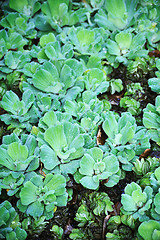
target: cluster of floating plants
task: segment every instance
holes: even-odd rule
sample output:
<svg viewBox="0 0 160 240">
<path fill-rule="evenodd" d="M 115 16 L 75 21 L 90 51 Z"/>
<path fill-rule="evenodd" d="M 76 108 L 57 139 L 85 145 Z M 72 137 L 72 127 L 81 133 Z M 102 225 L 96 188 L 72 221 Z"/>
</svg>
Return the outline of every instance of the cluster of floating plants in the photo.
<svg viewBox="0 0 160 240">
<path fill-rule="evenodd" d="M 121 240 L 125 239 L 144 240 L 160 240 L 160 58 L 160 3 L 156 0 L 56 0 L 8 0 L 0 2 L 0 135 L 0 239 L 14 240 L 37 239 L 68 239 Z"/>
</svg>

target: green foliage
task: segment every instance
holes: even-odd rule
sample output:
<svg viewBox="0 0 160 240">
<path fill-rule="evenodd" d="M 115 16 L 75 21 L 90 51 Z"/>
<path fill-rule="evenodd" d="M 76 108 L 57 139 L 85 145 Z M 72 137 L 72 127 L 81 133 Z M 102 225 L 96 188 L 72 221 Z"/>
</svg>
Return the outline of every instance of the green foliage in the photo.
<svg viewBox="0 0 160 240">
<path fill-rule="evenodd" d="M 120 107 L 122 107 L 126 109 L 127 109 L 127 111 L 131 113 L 133 115 L 139 115 L 141 111 L 140 106 L 140 102 L 139 102 L 132 98 L 130 100 L 130 97 L 123 97 L 122 99 L 121 97 L 120 103 Z"/>
<path fill-rule="evenodd" d="M 139 226 L 138 231 L 138 232 L 144 240 L 153 240 L 151 239 L 155 240 L 159 238 L 160 236 L 160 223 L 158 221 L 152 220 L 148 220 L 150 221 L 145 221 Z"/>
<path fill-rule="evenodd" d="M 16 1 L 16 4 L 14 0 L 10 0 L 9 3 L 10 8 L 16 10 L 18 12 L 22 13 L 27 16 L 29 17 L 36 13 L 41 7 L 41 5 L 39 1 L 33 0 L 29 0 L 19 1 L 21 0 Z"/>
<path fill-rule="evenodd" d="M 148 83 L 150 88 L 152 88 L 150 89 L 158 94 L 160 94 L 160 71 L 159 73 L 160 69 L 160 62 L 159 58 L 156 62 L 156 66 L 158 69 L 159 70 L 155 72 L 155 75 L 158 77 L 155 77 L 148 79 Z"/>
<path fill-rule="evenodd" d="M 142 191 L 141 187 L 137 184 L 135 182 L 131 182 L 133 183 L 127 185 L 124 190 L 124 192 L 126 193 L 122 194 L 122 198 L 121 200 L 122 206 L 121 211 L 126 215 L 132 215 L 134 219 L 140 219 L 138 220 L 142 222 L 148 220 L 149 220 L 149 217 L 147 215 L 147 211 L 150 209 L 152 201 L 152 195 L 153 191 L 151 187 L 149 186 L 145 187 L 144 191 Z"/>
<path fill-rule="evenodd" d="M 143 158 L 139 160 L 140 159 L 136 159 L 136 163 L 135 161 L 134 164 L 133 170 L 138 176 L 142 176 L 149 172 L 150 172 L 154 171 L 158 166 L 159 168 L 160 163 L 158 159 L 154 157 L 152 158 L 153 157 L 148 157 L 145 159 Z"/>
<path fill-rule="evenodd" d="M 42 4 L 42 12 L 46 15 L 47 21 L 51 26 L 54 29 L 58 32 L 60 32 L 62 27 L 66 25 L 72 26 L 73 25 L 77 23 L 81 20 L 80 18 L 82 13 L 77 10 L 78 11 L 74 11 L 70 9 L 70 5 L 69 0 L 63 0 L 55 1 L 57 0 L 50 1 L 52 0 L 48 0 Z M 84 10 L 83 8 L 82 12 L 83 14 L 83 10 Z"/>
<path fill-rule="evenodd" d="M 17 203 L 17 207 L 18 207 L 20 211 L 25 212 L 29 215 L 34 217 L 35 218 L 43 216 L 45 216 L 47 220 L 53 217 L 56 206 L 66 206 L 67 202 L 67 199 L 68 195 L 65 188 L 66 184 L 65 178 L 61 175 L 57 174 L 58 175 L 48 174 L 47 174 L 44 180 L 44 182 L 41 176 L 37 175 L 33 177 L 28 181 L 23 184 L 25 185 L 21 188 L 20 195 L 20 199 Z"/>
<path fill-rule="evenodd" d="M 8 239 L 19 240 L 24 240 L 27 238 L 27 234 L 25 230 L 21 228 L 21 224 L 19 221 L 19 217 L 17 213 L 9 201 L 5 201 L 0 204 L 0 237 L 1 239 L 5 239 L 10 240 Z"/>
<path fill-rule="evenodd" d="M 51 230 L 50 231 L 52 232 L 54 239 L 62 239 L 63 231 L 63 229 L 57 225 L 53 225 Z"/>
<path fill-rule="evenodd" d="M 0 41 L 1 45 L 0 52 L 0 58 L 2 58 L 9 49 L 17 49 L 21 51 L 23 51 L 23 49 L 24 45 L 28 42 L 18 33 L 16 32 L 6 32 L 3 28 L 0 32 Z"/>
<path fill-rule="evenodd" d="M 124 29 L 130 25 L 133 21 L 135 21 L 137 13 L 136 10 L 137 5 L 137 1 L 132 2 L 134 1 L 119 0 L 121 1 L 116 0 L 112 1 L 110 0 L 105 2 L 105 7 L 100 10 L 96 16 L 95 20 L 98 24 L 98 25 L 102 26 L 107 29 L 112 30 L 120 29 L 120 30 Z M 107 10 L 107 14 L 106 12 Z"/>
<path fill-rule="evenodd" d="M 83 233 L 83 231 L 79 229 L 73 229 L 71 235 L 70 233 L 69 237 L 74 240 L 79 240 L 84 239 L 85 240 L 87 236 L 85 235 L 87 234 Z"/>
<path fill-rule="evenodd" d="M 96 31 L 97 29 L 90 30 L 82 27 L 76 27 L 78 28 L 73 27 L 69 29 L 68 34 L 67 32 L 70 42 L 73 44 L 76 51 L 77 52 L 83 55 L 88 55 L 95 54 L 101 51 L 101 47 L 103 39 L 102 37 L 105 33 L 103 29 L 101 29 L 98 31 Z M 102 36 L 99 31 L 102 30 Z"/>
<path fill-rule="evenodd" d="M 108 39 L 106 43 L 106 44 L 108 51 L 109 54 L 115 56 L 114 59 L 114 61 L 116 61 L 120 63 L 124 63 L 124 65 L 128 65 L 129 64 L 129 60 L 133 59 L 134 61 L 135 57 L 147 57 L 147 50 L 145 50 L 143 46 L 144 46 L 146 39 L 145 40 L 145 35 L 141 33 L 139 33 L 136 35 L 134 35 L 128 31 L 121 31 L 121 32 L 116 34 L 115 37 L 115 39 Z"/>
<path fill-rule="evenodd" d="M 80 162 L 80 166 L 79 171 L 80 175 L 76 179 L 76 181 L 80 182 L 84 187 L 91 189 L 98 189 L 100 181 L 106 179 L 107 179 L 115 174 L 119 171 L 119 164 L 118 160 L 114 155 L 107 153 L 105 154 L 107 155 L 103 155 L 103 151 L 99 148 L 97 146 L 86 151 Z M 117 183 L 115 181 L 114 185 Z M 107 182 L 105 185 L 107 186 Z"/>
<path fill-rule="evenodd" d="M 34 136 L 25 134 L 21 136 L 20 140 L 16 134 L 12 134 L 10 135 L 6 135 L 3 139 L 3 143 L 0 147 L 0 189 L 6 189 L 9 196 L 12 196 L 17 193 L 19 189 L 24 181 L 25 177 L 25 173 L 30 172 L 36 170 L 39 166 L 39 162 L 37 142 Z"/>
<path fill-rule="evenodd" d="M 44 164 L 44 166 L 47 170 L 51 170 L 55 168 L 63 174 L 66 175 L 69 173 L 74 174 L 77 169 L 79 166 L 79 157 L 80 159 L 83 155 L 84 151 L 83 145 L 84 147 L 84 139 L 82 134 L 80 134 L 79 127 L 75 124 L 73 124 L 69 122 L 64 121 L 63 123 L 53 125 L 46 130 L 44 134 L 44 138 L 45 142 L 40 148 L 41 152 L 40 151 L 40 156 L 41 160 Z"/>
<path fill-rule="evenodd" d="M 85 225 L 87 225 L 85 226 L 89 225 L 94 222 L 93 218 L 94 218 L 92 213 L 90 213 L 88 207 L 86 205 L 85 200 L 84 203 L 83 201 L 77 211 L 76 216 L 74 219 L 75 219 L 78 223 L 79 221 L 78 226 L 81 227 Z"/>
<path fill-rule="evenodd" d="M 149 129 L 148 132 L 149 135 L 151 139 L 157 143 L 159 146 L 160 144 L 160 96 L 157 96 L 155 100 L 155 106 L 149 103 L 145 109 L 143 110 L 144 112 L 143 119 L 143 123 L 145 127 Z"/>
<path fill-rule="evenodd" d="M 113 206 L 113 202 L 112 202 L 107 194 L 108 193 L 102 192 L 103 193 L 94 192 L 89 195 L 89 199 L 91 203 L 90 207 L 93 209 L 93 213 L 98 216 L 103 215 L 103 214 L 108 215 L 108 212 L 112 212 L 113 211 L 112 204 Z"/>
<path fill-rule="evenodd" d="M 22 128 L 26 128 L 29 132 L 31 129 L 31 123 L 36 123 L 39 114 L 37 110 L 33 104 L 35 99 L 34 96 L 30 90 L 24 92 L 22 96 L 22 100 L 20 100 L 18 96 L 11 90 L 5 93 L 1 102 L 1 106 L 4 110 L 8 111 L 8 113 L 1 115 L 0 119 L 6 123 L 4 124 L 11 125 L 8 127 L 13 128 L 17 128 L 15 127 Z M 37 116 L 34 115 L 37 114 Z"/>
<path fill-rule="evenodd" d="M 126 112 L 127 113 L 122 113 L 120 117 L 112 112 L 110 111 L 105 114 L 105 120 L 102 125 L 102 127 L 107 136 L 106 142 L 104 146 L 100 146 L 103 148 L 105 147 L 108 152 L 109 148 L 111 152 L 112 153 L 117 156 L 118 160 L 122 163 L 122 169 L 129 171 L 131 171 L 133 166 L 133 162 L 135 158 L 136 154 L 140 154 L 145 151 L 144 150 L 150 146 L 148 137 L 146 134 L 146 129 L 142 127 L 137 126 L 135 120 L 135 119 L 130 113 Z"/>
<path fill-rule="evenodd" d="M 21 224 L 28 234 L 28 238 L 39 237 L 43 231 L 49 227 L 47 220 L 52 219 L 53 226 L 50 233 L 56 239 L 68 238 L 73 239 L 97 239 L 102 238 L 111 239 L 146 239 L 159 239 L 160 203 L 160 162 L 158 158 L 160 139 L 160 84 L 160 62 L 159 57 L 160 43 L 160 8 L 157 0 L 134 1 L 130 0 L 85 0 L 81 1 L 59 0 L 7 0 L 0 3 L 1 18 L 0 23 L 0 118 L 1 122 L 0 135 L 2 139 L 0 147 L 0 185 L 1 201 L 8 200 L 17 205 L 17 210 L 20 215 L 20 220 L 9 202 L 5 201 L 0 207 L 6 213 L 0 214 L 3 225 L 0 239 L 25 239 L 27 236 L 25 231 L 21 229 Z M 59 206 L 64 206 L 63 211 L 64 215 L 59 224 L 61 213 L 59 211 L 53 220 L 54 213 Z M 74 203 L 74 211 L 78 208 L 75 218 L 76 224 L 69 219 L 75 214 L 69 215 Z M 146 149 L 150 149 L 152 156 L 156 153 L 156 157 L 142 157 Z M 152 90 L 156 96 L 155 105 L 151 104 Z M 124 181 L 126 185 L 120 201 L 120 192 L 123 192 Z M 102 228 L 103 223 L 103 237 L 100 232 Z M 111 187 L 108 193 L 106 187 Z M 107 230 L 104 227 L 107 220 Z M 145 235 L 147 227 L 149 234 Z"/>
<path fill-rule="evenodd" d="M 37 31 L 35 29 L 35 24 L 24 15 L 18 14 L 20 13 L 16 13 L 12 12 L 14 13 L 10 13 L 5 17 L 1 20 L 0 25 L 8 29 L 13 32 L 17 32 L 23 36 L 25 36 L 27 38 L 32 39 L 36 37 Z"/>
<path fill-rule="evenodd" d="M 23 229 L 25 229 L 30 236 L 39 236 L 43 231 L 45 229 L 48 222 L 49 221 L 45 221 L 46 216 L 40 216 L 42 217 L 34 218 L 29 216 L 27 217 L 22 221 L 22 225 Z"/>
</svg>

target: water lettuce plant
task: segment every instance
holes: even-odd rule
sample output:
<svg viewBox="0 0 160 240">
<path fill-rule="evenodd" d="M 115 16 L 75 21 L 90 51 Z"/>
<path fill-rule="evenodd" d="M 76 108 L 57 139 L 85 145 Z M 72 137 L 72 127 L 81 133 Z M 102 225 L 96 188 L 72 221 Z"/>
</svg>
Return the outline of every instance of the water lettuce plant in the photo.
<svg viewBox="0 0 160 240">
<path fill-rule="evenodd" d="M 77 10 L 78 11 L 73 11 L 70 7 L 71 2 L 70 4 L 69 0 L 61 0 L 57 2 L 58 1 L 52 0 L 54 1 L 48 0 L 42 4 L 42 11 L 46 17 L 47 21 L 51 26 L 54 29 L 58 32 L 60 32 L 62 26 L 67 25 L 71 26 L 79 22 L 82 14 Z"/>
<path fill-rule="evenodd" d="M 131 182 L 133 183 L 127 185 L 124 190 L 124 194 L 122 194 L 122 200 L 121 198 L 122 207 L 121 209 L 122 213 L 126 214 L 127 215 L 132 215 L 134 219 L 140 219 L 138 220 L 142 222 L 148 220 L 149 220 L 149 217 L 147 215 L 147 213 L 151 206 L 152 200 L 152 195 L 153 191 L 151 187 L 150 186 L 144 187 L 146 188 L 142 191 L 141 187 L 137 184 L 135 182 Z"/>
<path fill-rule="evenodd" d="M 157 92 L 155 93 L 160 94 L 160 83 L 159 85 L 160 79 L 160 71 L 159 73 L 160 69 L 160 62 L 159 58 L 156 62 L 156 66 L 158 70 L 158 71 L 155 72 L 156 77 L 150 78 L 148 80 L 149 87 L 150 87 L 152 91 Z"/>
<path fill-rule="evenodd" d="M 147 220 L 149 221 L 145 221 L 142 223 L 141 224 L 138 229 L 138 232 L 143 239 L 145 240 L 158 239 L 160 235 L 160 223 L 158 221 L 152 220 Z M 147 228 L 147 232 L 146 230 Z"/>
<path fill-rule="evenodd" d="M 6 136 L 3 138 L 3 142 L 0 146 L 1 157 L 0 158 L 0 189 L 6 189 L 9 196 L 16 194 L 23 183 L 25 178 L 25 173 L 30 172 L 36 170 L 39 166 L 39 159 L 38 154 L 39 150 L 37 144 L 37 142 L 34 136 L 25 134 L 20 137 L 22 138 L 18 138 L 16 134 L 13 134 Z"/>
<path fill-rule="evenodd" d="M 74 124 L 73 123 L 64 121 L 60 124 L 57 124 L 48 128 L 44 133 L 44 143 L 40 148 L 40 156 L 42 163 L 43 161 L 44 166 L 47 170 L 51 170 L 55 168 L 63 174 L 66 175 L 69 173 L 73 174 L 77 169 L 79 166 L 79 159 L 83 156 L 84 152 L 84 141 L 83 134 L 80 134 L 80 131 L 78 125 Z"/>
<path fill-rule="evenodd" d="M 10 134 L 12 135 L 5 136 L 4 140 L 3 138 L 3 143 L 0 147 L 1 155 L 1 163 L 0 161 L 1 166 L 4 166 L 10 170 L 15 171 L 31 171 L 35 170 L 38 166 L 37 150 L 38 150 L 37 146 L 37 142 L 34 136 L 25 134 L 21 136 L 20 140 L 16 134 Z M 31 163 L 32 161 L 32 166 L 28 167 Z"/>
<path fill-rule="evenodd" d="M 65 188 L 66 184 L 65 178 L 61 175 L 57 174 L 58 175 L 48 174 L 44 177 L 44 181 L 43 182 L 43 177 L 38 175 L 33 177 L 28 181 L 23 184 L 25 185 L 21 188 L 20 195 L 20 199 L 17 203 L 17 207 L 21 210 L 19 211 L 26 212 L 28 216 L 29 215 L 34 217 L 34 218 L 38 217 L 45 216 L 47 220 L 53 217 L 56 206 L 66 206 L 67 202 L 68 195 Z"/>
<path fill-rule="evenodd" d="M 35 99 L 34 96 L 30 90 L 24 92 L 21 101 L 19 98 L 12 90 L 8 91 L 4 94 L 4 95 L 1 102 L 1 107 L 9 113 L 2 114 L 0 117 L 0 119 L 6 123 L 11 128 L 25 128 L 29 131 L 30 131 L 32 126 L 31 123 L 36 123 L 38 119 L 37 119 L 39 115 L 38 111 L 36 109 L 33 104 Z"/>
<path fill-rule="evenodd" d="M 17 49 L 21 51 L 22 51 L 24 46 L 27 42 L 28 41 L 24 39 L 19 33 L 15 32 L 8 32 L 3 29 L 0 32 L 1 45 L 0 54 L 0 58 L 2 58 L 9 49 Z"/>
<path fill-rule="evenodd" d="M 106 147 L 107 150 L 110 149 L 111 153 L 115 154 L 122 165 L 122 169 L 129 171 L 131 171 L 133 166 L 132 160 L 133 162 L 135 159 L 136 154 L 141 154 L 147 147 L 148 149 L 150 145 L 149 141 L 149 137 L 146 134 L 147 130 L 141 126 L 137 126 L 135 119 L 129 112 L 122 113 L 121 116 L 117 115 L 110 111 L 105 114 L 105 119 L 102 125 L 102 127 L 107 136 L 107 138 L 104 146 L 99 146 L 102 148 Z"/>
<path fill-rule="evenodd" d="M 37 32 L 35 28 L 35 24 L 30 19 L 29 21 L 27 16 L 26 18 L 26 15 L 21 14 L 13 12 L 12 12 L 7 15 L 0 21 L 0 25 L 9 30 L 13 32 L 17 32 L 23 36 L 27 38 L 32 39 L 36 37 Z"/>
<path fill-rule="evenodd" d="M 125 239 L 148 240 L 159 239 L 160 205 L 160 163 L 159 159 L 160 131 L 160 84 L 160 59 L 160 7 L 157 0 L 84 0 L 80 1 L 62 0 L 8 0 L 0 2 L 0 137 L 0 202 L 0 239 L 11 239 L 40 238 L 44 234 L 50 238 L 79 239 Z"/>
<path fill-rule="evenodd" d="M 83 55 L 87 55 L 96 54 L 101 51 L 102 47 L 102 43 L 103 39 L 102 37 L 105 33 L 103 29 L 99 29 L 99 31 L 95 31 L 98 29 L 89 30 L 91 29 L 86 29 L 83 27 L 76 27 L 78 28 L 73 27 L 71 28 L 70 28 L 67 34 L 70 41 L 74 46 L 75 51 Z M 100 30 L 101 32 L 103 34 L 100 34 Z"/>
<path fill-rule="evenodd" d="M 14 0 L 9 0 L 9 7 L 14 10 L 18 12 L 22 13 L 27 16 L 29 17 L 35 14 L 41 7 L 41 5 L 39 1 L 33 0 L 25 0 L 22 2 L 19 0 L 16 3 L 16 5 Z"/>
<path fill-rule="evenodd" d="M 122 30 L 128 27 L 133 24 L 136 19 L 137 15 L 138 15 L 136 10 L 138 1 L 134 1 L 120 0 L 121 1 L 115 0 L 114 1 L 108 0 L 110 1 L 105 1 L 104 7 L 98 11 L 98 12 L 96 15 L 95 20 L 99 26 L 101 26 L 105 28 L 113 31 L 119 29 L 117 30 Z"/>
<path fill-rule="evenodd" d="M 120 63 L 124 63 L 124 65 L 128 65 L 128 60 L 133 59 L 135 59 L 135 55 L 137 57 L 147 57 L 148 51 L 141 47 L 144 46 L 146 40 L 144 34 L 140 33 L 136 35 L 134 35 L 130 32 L 125 30 L 120 32 L 115 35 L 115 39 L 108 39 L 106 42 L 107 49 L 109 54 L 109 57 L 113 55 L 114 56 L 114 61 L 118 61 Z"/>
<path fill-rule="evenodd" d="M 16 211 L 12 206 L 10 202 L 6 200 L 7 201 L 3 201 L 0 205 L 0 238 L 3 239 L 11 239 L 24 240 L 27 238 L 27 234 L 25 230 L 21 228 L 21 224 L 19 221 L 19 216 Z"/>
<path fill-rule="evenodd" d="M 108 179 L 119 171 L 119 162 L 117 158 L 113 155 L 108 153 L 105 154 L 107 155 L 103 155 L 103 151 L 99 148 L 97 146 L 86 151 L 80 162 L 79 174 L 77 174 L 75 179 L 79 182 L 85 187 L 91 189 L 98 189 L 101 180 Z M 107 184 L 108 183 L 104 184 L 107 185 Z"/>
<path fill-rule="evenodd" d="M 148 132 L 149 135 L 152 140 L 156 142 L 156 143 L 160 145 L 160 96 L 157 96 L 155 100 L 155 106 L 149 103 L 145 109 L 143 110 L 144 112 L 143 119 L 143 123 L 146 128 L 149 129 Z"/>
</svg>

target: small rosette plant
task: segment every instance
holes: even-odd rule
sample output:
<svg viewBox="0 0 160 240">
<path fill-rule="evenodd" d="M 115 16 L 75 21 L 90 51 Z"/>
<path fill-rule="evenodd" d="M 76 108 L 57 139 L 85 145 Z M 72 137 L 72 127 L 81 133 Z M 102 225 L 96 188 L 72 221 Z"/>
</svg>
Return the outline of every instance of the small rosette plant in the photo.
<svg viewBox="0 0 160 240">
<path fill-rule="evenodd" d="M 138 231 L 139 235 L 145 240 L 156 240 L 160 239 L 160 223 L 159 221 L 151 220 L 147 220 L 149 221 L 145 221 L 139 226 Z"/>
<path fill-rule="evenodd" d="M 150 87 L 152 91 L 157 92 L 155 93 L 160 94 L 160 62 L 159 58 L 156 62 L 156 66 L 158 69 L 159 70 L 155 72 L 156 77 L 150 78 L 148 81 L 149 87 Z"/>
<path fill-rule="evenodd" d="M 101 51 L 102 47 L 103 37 L 102 37 L 105 33 L 104 29 L 101 28 L 97 29 L 96 28 L 92 30 L 84 28 L 85 27 L 76 27 L 78 28 L 73 27 L 69 29 L 67 33 L 70 41 L 74 46 L 75 52 L 77 52 L 81 54 L 82 55 L 91 55 L 96 54 Z"/>
<path fill-rule="evenodd" d="M 59 123 L 53 126 L 53 125 L 46 130 L 39 139 L 39 143 L 41 144 L 40 151 L 40 158 L 44 165 L 44 168 L 48 170 L 52 170 L 56 167 L 55 172 L 59 171 L 63 174 L 67 176 L 68 172 L 72 174 L 76 171 L 79 166 L 79 159 L 83 156 L 84 152 L 84 141 L 83 134 L 80 133 L 79 126 L 76 124 L 72 124 L 74 123 L 63 121 L 65 122 Z"/>
<path fill-rule="evenodd" d="M 38 155 L 39 151 L 35 137 L 31 135 L 23 134 L 20 140 L 16 134 L 10 134 L 12 135 L 7 135 L 3 137 L 3 143 L 0 147 L 0 189 L 7 189 L 7 194 L 11 196 L 15 194 L 19 189 L 23 182 L 25 177 L 25 173 L 30 172 L 36 170 L 39 166 L 39 159 Z"/>
<path fill-rule="evenodd" d="M 124 190 L 124 194 L 122 194 L 121 202 L 122 204 L 121 212 L 126 215 L 132 215 L 134 219 L 139 219 L 140 223 L 141 222 L 148 220 L 149 220 L 149 216 L 147 215 L 148 211 L 151 207 L 152 202 L 153 192 L 152 188 L 150 186 L 144 187 L 146 188 L 142 191 L 141 187 L 137 184 L 137 183 L 133 182 L 129 184 L 128 183 Z"/>
<path fill-rule="evenodd" d="M 134 35 L 130 32 L 125 30 L 120 32 L 115 35 L 115 41 L 113 40 L 108 39 L 106 44 L 108 51 L 108 60 L 113 64 L 117 63 L 115 62 L 123 63 L 128 66 L 128 65 L 130 62 L 130 61 L 135 59 L 135 57 L 143 57 L 148 58 L 148 51 L 143 47 L 145 43 L 146 39 L 144 34 L 143 33 L 139 33 L 136 35 Z"/>
<path fill-rule="evenodd" d="M 108 179 L 107 181 L 109 182 L 110 177 L 114 176 L 119 170 L 119 162 L 117 158 L 113 154 L 109 154 L 103 155 L 103 151 L 99 148 L 98 147 L 94 147 L 86 151 L 80 162 L 80 167 L 78 171 L 75 175 L 75 180 L 80 183 L 86 188 L 95 190 L 98 189 L 101 180 L 105 180 Z M 114 186 L 117 182 L 113 184 Z M 104 184 L 107 186 L 107 183 Z"/>
<path fill-rule="evenodd" d="M 57 206 L 66 206 L 67 202 L 68 194 L 67 194 L 65 186 L 66 186 L 66 182 L 65 178 L 61 175 L 57 174 L 55 175 L 51 174 L 47 174 L 45 178 L 43 180 L 43 177 L 38 175 L 34 176 L 30 180 L 25 182 L 23 187 L 22 187 L 19 195 L 21 199 L 17 202 L 17 206 L 21 212 L 26 212 L 26 214 L 34 217 L 34 218 L 38 217 L 45 216 L 47 220 L 53 217 L 55 211 Z"/>
<path fill-rule="evenodd" d="M 19 221 L 19 217 L 17 213 L 13 207 L 12 206 L 10 202 L 6 200 L 0 204 L 0 239 L 5 239 L 10 240 L 8 239 L 19 240 L 24 240 L 27 238 L 27 234 L 25 230 L 21 228 L 21 224 Z"/>
<path fill-rule="evenodd" d="M 9 125 L 10 128 L 26 128 L 28 132 L 29 131 L 31 130 L 32 124 L 37 122 L 38 121 L 38 117 L 40 117 L 39 113 L 33 104 L 35 99 L 34 96 L 30 90 L 25 91 L 22 96 L 22 100 L 20 100 L 18 96 L 12 91 L 10 90 L 11 91 L 7 91 L 3 97 L 1 103 L 0 103 L 2 108 L 8 112 L 9 113 L 2 114 L 0 117 L 1 120 L 5 122 L 5 124 Z"/>
<path fill-rule="evenodd" d="M 160 167 L 159 167 L 157 168 L 156 168 L 154 172 L 150 175 L 150 182 L 154 191 L 154 192 L 158 192 L 158 191 L 160 187 Z"/>
<path fill-rule="evenodd" d="M 7 29 L 8 29 L 12 32 L 17 32 L 21 34 L 23 36 L 27 38 L 32 39 L 36 37 L 37 32 L 34 25 L 33 21 L 28 20 L 28 19 L 25 15 L 14 12 L 11 12 L 0 21 L 0 25 Z"/>
<path fill-rule="evenodd" d="M 109 111 L 104 116 L 105 120 L 102 125 L 102 127 L 107 136 L 107 138 L 104 146 L 99 146 L 104 149 L 109 150 L 118 157 L 119 160 L 122 165 L 122 169 L 126 171 L 131 171 L 133 166 L 132 162 L 136 160 L 136 155 L 139 155 L 144 152 L 144 150 L 150 147 L 149 138 L 147 134 L 146 135 L 147 130 L 141 126 L 137 126 L 135 119 L 130 113 L 126 112 L 121 114 L 121 118 L 119 115 Z"/>
<path fill-rule="evenodd" d="M 160 144 L 160 96 L 157 96 L 155 102 L 155 106 L 149 103 L 145 109 L 143 110 L 144 112 L 143 118 L 143 122 L 144 126 L 148 129 L 148 133 L 152 140 L 156 142 L 159 146 Z"/>
<path fill-rule="evenodd" d="M 19 33 L 15 32 L 8 32 L 3 29 L 0 32 L 0 41 L 1 45 L 0 54 L 0 58 L 1 58 L 6 54 L 9 49 L 16 49 L 16 48 L 21 51 L 22 51 L 25 44 L 27 44 L 27 40 L 24 39 Z"/>
</svg>

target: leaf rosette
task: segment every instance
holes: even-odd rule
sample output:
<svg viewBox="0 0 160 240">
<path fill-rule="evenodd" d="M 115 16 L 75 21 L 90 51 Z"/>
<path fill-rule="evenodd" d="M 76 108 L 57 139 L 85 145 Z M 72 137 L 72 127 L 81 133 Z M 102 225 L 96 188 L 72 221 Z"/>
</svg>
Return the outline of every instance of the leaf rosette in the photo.
<svg viewBox="0 0 160 240">
<path fill-rule="evenodd" d="M 107 136 L 107 138 L 104 146 L 99 146 L 103 149 L 109 150 L 118 157 L 119 160 L 122 164 L 122 169 L 126 170 L 127 171 L 131 171 L 133 166 L 132 160 L 134 162 L 136 158 L 136 154 L 139 155 L 145 151 L 145 149 L 149 148 L 150 147 L 149 138 L 147 134 L 146 133 L 146 129 L 142 127 L 136 125 L 135 119 L 131 114 L 127 112 L 121 114 L 121 117 L 118 115 L 112 112 L 107 112 L 104 116 L 105 120 L 102 125 L 102 127 Z"/>
<path fill-rule="evenodd" d="M 152 239 L 154 240 L 159 239 L 160 235 L 160 223 L 159 221 L 151 220 L 147 220 L 149 221 L 145 221 L 142 223 L 141 224 L 138 229 L 138 232 L 140 235 L 144 240 L 152 240 Z"/>
<path fill-rule="evenodd" d="M 97 190 L 99 186 L 101 180 L 105 180 L 108 179 L 115 174 L 118 173 L 119 169 L 119 162 L 117 158 L 113 155 L 112 154 L 105 156 L 104 157 L 103 152 L 100 148 L 96 147 L 94 147 L 86 151 L 80 162 L 80 167 L 77 174 L 75 176 L 76 181 L 82 184 L 85 188 Z M 107 183 L 104 184 L 107 186 Z"/>
<path fill-rule="evenodd" d="M 19 221 L 19 217 L 17 213 L 13 207 L 12 206 L 10 202 L 6 200 L 0 204 L 0 238 L 3 239 L 11 239 L 24 240 L 27 238 L 27 234 L 25 230 L 21 228 L 21 224 Z"/>
<path fill-rule="evenodd" d="M 144 111 L 143 119 L 143 123 L 146 128 L 149 129 L 148 132 L 149 135 L 151 139 L 157 143 L 159 146 L 160 144 L 160 96 L 157 96 L 155 102 L 155 106 L 149 103 L 148 103 L 146 108 L 142 111 Z"/>
<path fill-rule="evenodd" d="M 68 173 L 72 173 L 72 174 L 76 171 L 79 166 L 79 159 L 83 156 L 84 152 L 84 141 L 83 134 L 80 134 L 79 126 L 76 124 L 72 124 L 74 123 L 64 121 L 64 122 L 55 125 L 48 128 L 41 137 L 44 138 L 43 143 L 40 148 L 40 158 L 44 165 L 44 168 L 48 170 L 52 170 L 56 167 L 57 171 L 60 171 L 62 174 L 67 175 Z"/>
<path fill-rule="evenodd" d="M 0 117 L 1 120 L 5 122 L 5 124 L 10 125 L 9 127 L 12 128 L 26 128 L 28 132 L 29 131 L 30 131 L 32 126 L 31 123 L 36 123 L 40 114 L 34 105 L 33 105 L 35 98 L 33 94 L 30 90 L 25 91 L 22 96 L 22 100 L 20 100 L 18 96 L 12 91 L 10 90 L 11 91 L 7 91 L 3 97 L 1 103 L 1 107 L 9 113 L 3 114 Z"/>
<path fill-rule="evenodd" d="M 65 188 L 66 184 L 66 180 L 65 180 L 64 176 L 63 176 L 59 174 L 54 175 L 52 174 L 47 174 L 43 180 L 42 176 L 37 175 L 33 177 L 28 181 L 23 184 L 25 185 L 21 188 L 20 195 L 20 199 L 17 203 L 17 207 L 18 207 L 20 211 L 25 212 L 29 215 L 34 217 L 34 218 L 38 217 L 45 216 L 47 220 L 53 217 L 56 206 L 66 206 L 67 202 L 68 195 Z"/>
<path fill-rule="evenodd" d="M 7 135 L 3 137 L 3 143 L 0 147 L 0 188 L 3 189 L 7 189 L 7 194 L 10 196 L 16 194 L 23 183 L 25 178 L 25 174 L 32 171 L 36 170 L 39 166 L 39 159 L 38 155 L 39 149 L 37 145 L 37 142 L 34 136 L 30 135 L 23 134 L 20 140 L 16 134 L 10 134 L 12 135 Z"/>
<path fill-rule="evenodd" d="M 151 187 L 150 186 L 144 187 L 146 188 L 142 191 L 141 187 L 136 183 L 134 182 L 130 183 L 132 184 L 127 184 L 127 185 L 124 190 L 124 194 L 122 194 L 122 196 L 121 200 L 122 206 L 121 211 L 126 215 L 132 215 L 134 219 L 139 219 L 140 223 L 141 222 L 149 220 L 148 211 L 151 207 L 152 201 L 153 191 Z"/>
</svg>

